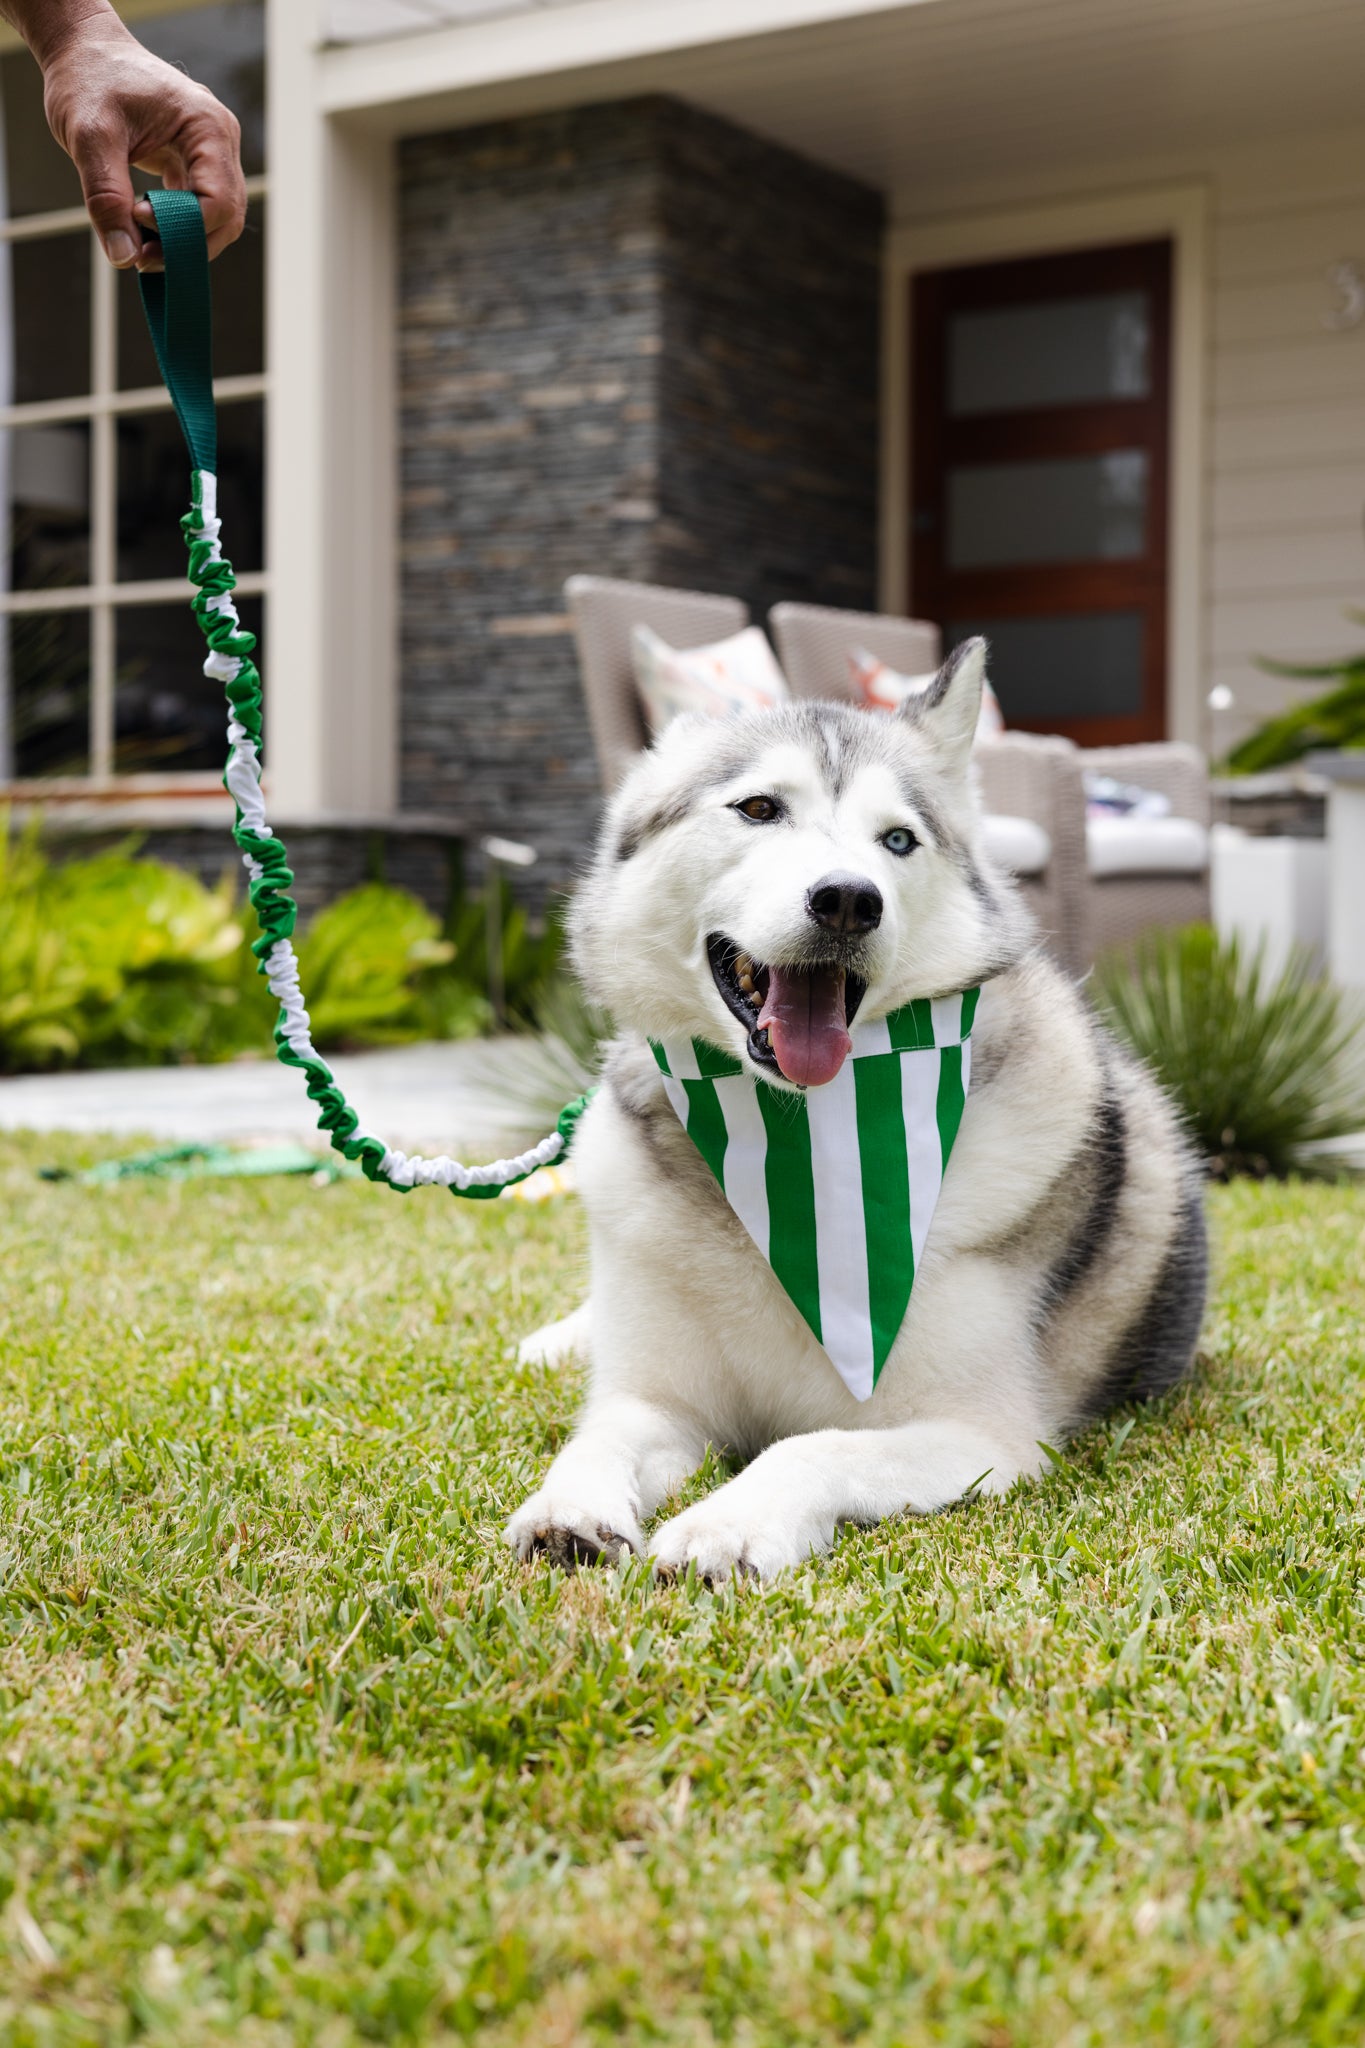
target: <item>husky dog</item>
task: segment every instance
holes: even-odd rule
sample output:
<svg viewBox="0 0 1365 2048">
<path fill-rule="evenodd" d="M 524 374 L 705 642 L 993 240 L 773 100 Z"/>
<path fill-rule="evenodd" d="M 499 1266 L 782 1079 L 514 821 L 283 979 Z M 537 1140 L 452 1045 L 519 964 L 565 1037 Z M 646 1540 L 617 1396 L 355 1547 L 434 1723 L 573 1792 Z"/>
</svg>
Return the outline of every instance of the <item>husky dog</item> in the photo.
<svg viewBox="0 0 1365 2048">
<path fill-rule="evenodd" d="M 575 902 L 571 943 L 581 981 L 622 1028 L 577 1139 L 578 1177 L 591 1228 L 591 1301 L 527 1344 L 528 1355 L 549 1359 L 580 1347 L 592 1361 L 588 1397 L 574 1434 L 506 1530 L 516 1552 L 569 1564 L 649 1551 L 663 1571 L 770 1576 L 832 1546 L 840 1525 L 935 1510 L 974 1491 L 997 1494 L 1043 1466 L 1042 1448 L 1118 1403 L 1171 1389 L 1191 1367 L 1205 1300 L 1207 1256 L 1199 1172 L 1159 1086 L 1106 1032 L 1068 979 L 1044 957 L 1014 886 L 984 858 L 970 757 L 984 677 L 984 643 L 959 648 L 923 694 L 894 715 L 809 703 L 720 723 L 680 719 L 636 765 L 611 804 L 590 873 Z M 776 1090 L 826 1086 L 849 1051 L 848 1022 L 980 986 L 967 1099 L 905 1315 L 870 1399 L 855 1399 L 748 1233 L 667 1098 L 648 1041 L 699 1039 L 752 1066 Z M 734 1478 L 645 1537 L 647 1519 L 701 1462 L 709 1444 L 752 1460 Z"/>
</svg>

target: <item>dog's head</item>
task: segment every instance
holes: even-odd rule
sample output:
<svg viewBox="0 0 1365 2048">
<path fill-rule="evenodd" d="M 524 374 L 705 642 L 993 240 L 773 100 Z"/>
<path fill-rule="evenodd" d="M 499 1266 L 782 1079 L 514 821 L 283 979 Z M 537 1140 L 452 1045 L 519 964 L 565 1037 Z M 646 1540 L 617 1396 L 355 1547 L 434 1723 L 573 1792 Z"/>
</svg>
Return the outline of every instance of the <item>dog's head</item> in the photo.
<svg viewBox="0 0 1365 2048">
<path fill-rule="evenodd" d="M 679 719 L 635 766 L 610 806 L 590 874 L 576 899 L 571 928 L 575 963 L 589 993 L 626 1026 L 654 1038 L 695 1036 L 732 1051 L 778 1083 L 814 1087 L 832 1080 L 848 1054 L 850 1021 L 881 1017 L 916 997 L 954 993 L 1010 966 L 1030 942 L 1029 920 L 1012 889 L 980 856 L 978 807 L 969 767 L 985 669 L 985 643 L 975 639 L 957 650 L 925 691 L 894 716 L 827 704 L 801 704 L 721 723 Z"/>
</svg>

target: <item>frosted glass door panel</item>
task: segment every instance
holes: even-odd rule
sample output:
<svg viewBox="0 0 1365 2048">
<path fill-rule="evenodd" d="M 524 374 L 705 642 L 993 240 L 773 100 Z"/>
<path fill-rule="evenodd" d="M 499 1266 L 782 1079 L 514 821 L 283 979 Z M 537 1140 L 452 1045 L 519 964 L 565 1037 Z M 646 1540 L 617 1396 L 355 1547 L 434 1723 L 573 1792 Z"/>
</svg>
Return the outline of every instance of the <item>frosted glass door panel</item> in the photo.
<svg viewBox="0 0 1365 2048">
<path fill-rule="evenodd" d="M 989 643 L 989 673 L 1007 724 L 1079 721 L 1129 716 L 1140 711 L 1143 697 L 1144 625 L 1142 613 L 1117 611 L 1033 618 L 1001 618 L 952 623 L 946 631 L 949 648 L 980 633 Z"/>
<path fill-rule="evenodd" d="M 1147 398 L 1151 389 L 1151 309 L 1145 292 L 1126 291 L 1087 297 L 1063 298 L 954 313 L 947 322 L 948 411 L 953 418 L 1116 400 Z"/>
<path fill-rule="evenodd" d="M 1089 457 L 958 466 L 947 473 L 947 567 L 954 569 L 1003 567 L 1036 563 L 1133 560 L 1145 554 L 1148 464 L 1145 450 L 1129 449 Z"/>
</svg>

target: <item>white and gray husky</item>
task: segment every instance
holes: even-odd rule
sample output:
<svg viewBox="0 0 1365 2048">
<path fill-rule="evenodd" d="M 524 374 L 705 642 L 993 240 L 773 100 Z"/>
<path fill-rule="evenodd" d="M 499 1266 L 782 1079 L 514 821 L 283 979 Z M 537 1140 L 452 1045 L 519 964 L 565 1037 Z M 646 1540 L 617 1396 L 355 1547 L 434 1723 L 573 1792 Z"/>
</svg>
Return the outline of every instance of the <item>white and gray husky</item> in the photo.
<svg viewBox="0 0 1365 2048">
<path fill-rule="evenodd" d="M 517 1553 L 569 1564 L 648 1550 L 663 1570 L 770 1576 L 830 1547 L 841 1525 L 936 1510 L 974 1490 L 999 1494 L 1043 1465 L 1042 1448 L 1118 1403 L 1170 1389 L 1191 1367 L 1204 1306 L 1207 1260 L 1199 1172 L 1159 1087 L 1104 1031 L 1071 981 L 1044 957 L 1018 894 L 983 856 L 970 760 L 984 673 L 984 643 L 963 646 L 922 696 L 895 716 L 815 703 L 720 723 L 680 719 L 638 763 L 613 801 L 573 918 L 573 957 L 583 984 L 622 1029 L 577 1140 L 577 1171 L 591 1231 L 591 1297 L 582 1310 L 528 1342 L 533 1357 L 581 1350 L 591 1362 L 587 1400 L 574 1434 L 506 1531 Z M 849 1389 L 670 1103 L 651 1044 L 701 1042 L 780 1092 L 827 1089 L 852 1048 L 848 1027 L 979 987 L 967 1099 L 902 1321 L 868 1398 Z M 709 1445 L 752 1459 L 735 1477 L 646 1536 L 648 1518 L 701 1462 Z"/>
</svg>

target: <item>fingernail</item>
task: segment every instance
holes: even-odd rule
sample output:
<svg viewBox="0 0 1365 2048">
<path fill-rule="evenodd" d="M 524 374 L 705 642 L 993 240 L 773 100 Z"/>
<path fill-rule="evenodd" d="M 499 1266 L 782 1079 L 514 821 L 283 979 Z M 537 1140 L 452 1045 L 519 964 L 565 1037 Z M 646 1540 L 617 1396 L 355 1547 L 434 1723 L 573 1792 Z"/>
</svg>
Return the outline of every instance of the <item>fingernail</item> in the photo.
<svg viewBox="0 0 1365 2048">
<path fill-rule="evenodd" d="M 136 261 L 139 252 L 137 246 L 124 230 L 114 230 L 102 239 L 102 245 L 107 258 L 113 266 L 119 268 L 126 267 Z"/>
</svg>

